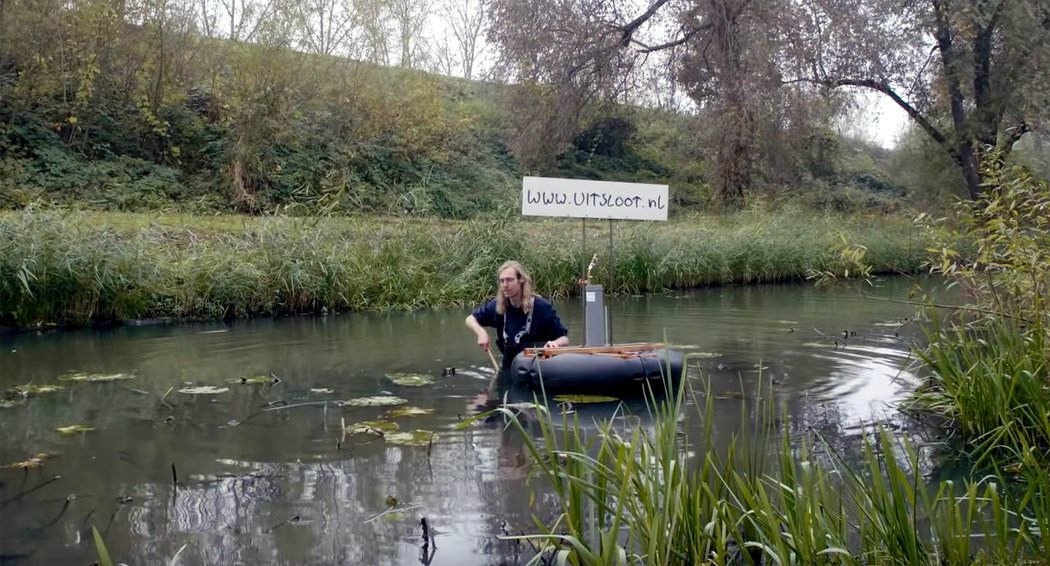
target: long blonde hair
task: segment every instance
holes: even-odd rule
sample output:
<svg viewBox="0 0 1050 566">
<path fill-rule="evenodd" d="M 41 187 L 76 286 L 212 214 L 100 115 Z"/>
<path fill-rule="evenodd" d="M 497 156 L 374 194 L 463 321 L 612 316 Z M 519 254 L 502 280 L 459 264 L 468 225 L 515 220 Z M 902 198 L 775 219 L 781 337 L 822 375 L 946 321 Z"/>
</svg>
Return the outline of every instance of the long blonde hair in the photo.
<svg viewBox="0 0 1050 566">
<path fill-rule="evenodd" d="M 531 313 L 533 308 L 535 292 L 532 280 L 525 268 L 517 261 L 510 260 L 503 263 L 496 272 L 498 278 L 502 272 L 508 269 L 514 269 L 521 284 L 521 309 L 526 313 Z M 502 286 L 500 286 L 497 292 L 496 299 L 496 312 L 501 315 L 506 314 L 506 305 L 508 301 L 503 292 Z"/>
</svg>

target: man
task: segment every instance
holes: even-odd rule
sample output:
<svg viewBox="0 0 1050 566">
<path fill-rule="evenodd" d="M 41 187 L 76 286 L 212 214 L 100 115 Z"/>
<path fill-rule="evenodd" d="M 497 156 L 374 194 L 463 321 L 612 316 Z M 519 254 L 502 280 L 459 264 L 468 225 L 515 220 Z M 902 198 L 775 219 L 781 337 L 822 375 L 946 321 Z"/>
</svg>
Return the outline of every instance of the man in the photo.
<svg viewBox="0 0 1050 566">
<path fill-rule="evenodd" d="M 514 357 L 528 347 L 534 347 L 539 344 L 547 348 L 565 347 L 570 343 L 566 328 L 560 320 L 555 309 L 551 303 L 534 292 L 532 280 L 521 264 L 515 261 L 507 261 L 497 270 L 498 291 L 496 297 L 475 309 L 466 319 L 466 325 L 476 333 L 478 345 L 485 351 L 490 350 L 490 337 L 484 326 L 495 328 L 497 333 L 497 345 L 503 355 L 503 370 L 508 369 Z"/>
</svg>

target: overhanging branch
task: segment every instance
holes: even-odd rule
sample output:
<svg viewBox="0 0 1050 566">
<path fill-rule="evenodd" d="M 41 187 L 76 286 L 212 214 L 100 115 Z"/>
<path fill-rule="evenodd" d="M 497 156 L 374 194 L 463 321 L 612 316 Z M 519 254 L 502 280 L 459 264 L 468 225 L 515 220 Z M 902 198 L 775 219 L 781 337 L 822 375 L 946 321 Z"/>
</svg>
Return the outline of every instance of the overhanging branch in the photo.
<svg viewBox="0 0 1050 566">
<path fill-rule="evenodd" d="M 687 43 L 692 38 L 701 31 L 710 28 L 709 23 L 701 26 L 693 28 L 686 32 L 681 38 L 661 44 L 653 46 L 648 45 L 640 41 L 631 38 L 630 43 L 638 46 L 637 52 L 646 54 L 668 49 Z"/>
<path fill-rule="evenodd" d="M 869 89 L 879 92 L 887 96 L 908 114 L 928 135 L 949 152 L 953 159 L 958 162 L 961 160 L 958 150 L 947 136 L 913 106 L 896 93 L 890 85 L 885 82 L 872 79 L 828 79 L 822 80 L 806 78 L 783 82 L 785 83 L 804 82 L 820 85 L 832 89 L 842 86 L 851 86 Z"/>
</svg>

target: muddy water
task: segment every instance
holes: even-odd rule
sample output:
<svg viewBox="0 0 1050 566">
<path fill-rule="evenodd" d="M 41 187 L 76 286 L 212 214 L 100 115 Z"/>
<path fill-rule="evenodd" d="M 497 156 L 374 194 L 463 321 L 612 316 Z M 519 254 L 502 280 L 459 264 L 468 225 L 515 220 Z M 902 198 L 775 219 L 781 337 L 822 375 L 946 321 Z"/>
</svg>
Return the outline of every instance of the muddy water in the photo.
<svg viewBox="0 0 1050 566">
<path fill-rule="evenodd" d="M 179 564 L 511 564 L 526 561 L 529 548 L 498 538 L 500 534 L 530 530 L 530 516 L 553 512 L 537 482 L 528 482 L 528 465 L 519 436 L 494 424 L 457 430 L 456 423 L 485 403 L 492 370 L 463 324 L 466 308 L 407 313 L 365 314 L 4 335 L 0 339 L 0 390 L 20 384 L 61 384 L 64 388 L 0 410 L 0 465 L 21 461 L 41 452 L 55 455 L 33 470 L 0 469 L 0 552 L 11 564 L 87 564 L 97 559 L 90 527 L 101 530 L 115 561 L 136 564 L 166 563 L 178 554 Z M 727 436 L 740 425 L 741 393 L 755 390 L 762 375 L 799 430 L 818 430 L 846 447 L 856 444 L 856 431 L 865 423 L 894 414 L 889 404 L 914 385 L 915 377 L 902 371 L 915 330 L 910 306 L 884 299 L 903 299 L 914 282 L 890 278 L 873 287 L 856 286 L 820 289 L 807 285 L 732 287 L 609 299 L 615 343 L 670 340 L 692 355 L 689 372 L 694 380 L 710 379 L 716 434 Z M 433 413 L 394 419 L 403 430 L 429 430 L 438 434 L 429 446 L 397 446 L 367 435 L 342 438 L 340 425 L 382 418 L 390 407 L 338 406 L 334 401 L 393 394 Z M 437 382 L 425 387 L 399 387 L 384 377 L 391 372 L 431 373 Z M 133 375 L 134 379 L 99 383 L 62 382 L 57 378 L 70 372 Z M 582 336 L 581 303 L 573 299 L 557 305 L 566 324 Z M 422 516 L 439 532 L 435 545 L 422 546 L 419 521 Z M 205 396 L 178 393 L 188 386 L 216 386 L 229 391 Z M 241 384 L 240 377 L 279 376 L 279 383 Z M 77 423 L 95 429 L 65 436 L 54 429 Z M 611 407 L 580 408 L 586 419 L 611 413 Z M 631 399 L 628 409 L 644 414 L 644 403 Z M 391 496 L 402 511 L 384 514 Z"/>
</svg>

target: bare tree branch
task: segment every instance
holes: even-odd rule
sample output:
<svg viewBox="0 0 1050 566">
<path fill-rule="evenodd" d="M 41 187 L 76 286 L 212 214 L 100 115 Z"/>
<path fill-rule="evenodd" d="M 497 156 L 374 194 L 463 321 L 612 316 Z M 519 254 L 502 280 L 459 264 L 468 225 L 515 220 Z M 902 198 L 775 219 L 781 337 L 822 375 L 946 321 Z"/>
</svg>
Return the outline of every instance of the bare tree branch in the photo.
<svg viewBox="0 0 1050 566">
<path fill-rule="evenodd" d="M 644 24 L 655 15 L 658 10 L 671 0 L 657 0 L 642 14 L 630 22 L 618 28 L 622 32 L 620 43 L 621 47 L 627 47 L 631 41 L 633 34 Z"/>
</svg>

